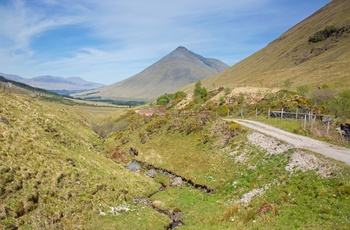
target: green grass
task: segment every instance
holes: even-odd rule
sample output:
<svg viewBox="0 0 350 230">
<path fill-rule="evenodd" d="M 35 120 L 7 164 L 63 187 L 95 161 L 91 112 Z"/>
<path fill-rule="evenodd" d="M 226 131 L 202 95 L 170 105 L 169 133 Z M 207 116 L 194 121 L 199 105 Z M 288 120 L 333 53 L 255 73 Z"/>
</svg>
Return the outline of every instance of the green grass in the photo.
<svg viewBox="0 0 350 230">
<path fill-rule="evenodd" d="M 214 189 L 214 193 L 206 194 L 193 188 L 169 188 L 152 196 L 152 200 L 160 200 L 164 205 L 164 209 L 180 209 L 183 213 L 184 229 L 229 229 L 242 228 L 246 229 L 293 228 L 319 228 L 324 226 L 328 228 L 335 227 L 344 228 L 350 223 L 347 214 L 349 210 L 349 200 L 345 197 L 350 191 L 348 180 L 349 176 L 349 167 L 337 162 L 332 178 L 323 178 L 317 175 L 315 170 L 305 172 L 297 171 L 292 173 L 284 169 L 289 163 L 291 157 L 296 150 L 292 149 L 280 155 L 267 155 L 265 151 L 248 143 L 245 136 L 250 132 L 244 132 L 233 138 L 223 150 L 214 146 L 218 138 L 210 137 L 208 142 L 202 142 L 204 134 L 210 133 L 211 124 L 207 124 L 203 128 L 190 134 L 186 134 L 179 131 L 169 130 L 169 126 L 175 129 L 173 125 L 175 118 L 167 118 L 166 123 L 152 132 L 145 143 L 141 143 L 139 134 L 144 132 L 145 127 L 154 126 L 159 118 L 154 118 L 137 118 L 139 126 L 131 130 L 126 129 L 124 135 L 129 135 L 130 141 L 123 145 L 116 140 L 126 152 L 131 147 L 136 148 L 139 152 L 137 159 L 168 170 L 191 180 L 198 184 L 202 184 Z M 247 204 L 239 203 L 240 199 L 251 190 L 265 188 L 265 192 L 261 195 L 256 196 Z M 271 208 L 261 215 L 256 212 L 264 203 L 268 203 Z M 235 157 L 244 154 L 246 160 L 236 164 Z M 186 129 L 189 119 L 182 123 L 176 130 Z M 322 156 L 318 156 L 324 165 L 333 165 Z M 165 184 L 166 178 L 155 179 Z M 231 156 L 227 153 L 236 151 L 236 155 Z M 337 206 L 336 210 L 328 211 L 332 208 Z"/>
<path fill-rule="evenodd" d="M 274 229 L 312 228 L 345 229 L 349 226 L 350 198 L 350 183 L 349 166 L 329 160 L 317 155 L 323 166 L 334 168 L 331 178 L 324 178 L 318 175 L 316 170 L 288 172 L 285 168 L 296 150 L 292 149 L 279 155 L 270 155 L 264 150 L 250 144 L 246 137 L 250 132 L 234 124 L 217 122 L 213 117 L 211 122 L 196 118 L 144 117 L 129 113 L 117 119 L 118 114 L 113 115 L 113 111 L 106 110 L 106 117 L 101 110 L 101 119 L 112 120 L 118 127 L 118 135 L 112 135 L 103 140 L 93 131 L 89 122 L 95 120 L 79 108 L 42 102 L 35 99 L 0 93 L 0 116 L 9 122 L 0 122 L 0 197 L 2 201 L 0 208 L 0 228 L 18 227 L 22 229 L 162 229 L 170 223 L 170 219 L 147 206 L 132 204 L 132 198 L 151 196 L 151 201 L 161 201 L 163 210 L 181 210 L 184 224 L 181 229 Z M 131 160 L 128 154 L 131 147 L 137 150 L 139 154 L 136 159 L 169 171 L 215 190 L 209 194 L 192 187 L 170 187 L 170 177 L 159 174 L 153 179 L 145 175 L 146 169 L 136 173 L 125 170 L 123 161 L 108 158 L 115 150 L 118 145 L 125 154 L 125 158 Z M 239 201 L 251 190 L 265 188 L 260 195 L 254 196 L 247 204 Z M 109 213 L 110 207 L 115 207 L 126 204 L 130 210 L 117 216 Z M 235 130 L 235 135 L 223 149 L 223 145 L 231 129 Z M 265 204 L 269 208 L 261 214 L 257 211 Z M 162 183 L 168 187 L 163 191 L 157 192 Z M 238 162 L 236 157 L 242 157 L 243 161 Z M 102 210 L 107 216 L 99 215 Z"/>
<path fill-rule="evenodd" d="M 159 185 L 146 176 L 141 176 L 130 172 L 106 157 L 99 150 L 102 142 L 98 135 L 93 131 L 88 123 L 83 121 L 80 115 L 65 107 L 41 102 L 37 100 L 0 92 L 0 116 L 8 121 L 8 124 L 0 122 L 0 172 L 0 194 L 1 198 L 0 223 L 1 228 L 11 227 L 43 229 L 53 228 L 86 229 L 96 229 L 91 224 L 92 220 L 95 227 L 101 224 L 107 228 L 115 228 L 118 217 L 109 214 L 105 217 L 115 221 L 106 222 L 99 214 L 99 204 L 105 207 L 116 206 L 126 203 L 130 203 L 133 197 L 150 195 L 159 189 Z M 145 216 L 156 223 L 162 222 L 164 226 L 170 221 L 166 218 L 151 218 L 158 213 L 147 211 Z M 132 221 L 125 215 L 123 222 L 127 223 Z"/>
</svg>

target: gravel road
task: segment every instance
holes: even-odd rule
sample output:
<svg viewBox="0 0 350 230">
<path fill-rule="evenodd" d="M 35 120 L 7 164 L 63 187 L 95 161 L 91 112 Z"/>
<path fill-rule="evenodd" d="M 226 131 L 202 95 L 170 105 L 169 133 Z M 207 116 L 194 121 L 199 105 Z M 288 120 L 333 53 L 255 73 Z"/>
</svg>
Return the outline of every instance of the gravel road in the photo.
<svg viewBox="0 0 350 230">
<path fill-rule="evenodd" d="M 236 119 L 223 119 L 229 121 L 233 121 L 242 125 L 248 128 L 252 129 L 270 136 L 288 143 L 300 149 L 306 149 L 340 161 L 344 162 L 350 166 L 350 149 L 343 147 L 334 145 L 307 137 L 291 133 L 269 125 L 260 122 L 248 120 Z"/>
</svg>

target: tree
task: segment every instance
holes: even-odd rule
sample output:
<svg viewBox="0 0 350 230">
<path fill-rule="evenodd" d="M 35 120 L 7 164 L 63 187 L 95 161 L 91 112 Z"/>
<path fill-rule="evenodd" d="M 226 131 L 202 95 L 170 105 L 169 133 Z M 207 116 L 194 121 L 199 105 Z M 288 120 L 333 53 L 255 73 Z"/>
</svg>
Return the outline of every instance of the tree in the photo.
<svg viewBox="0 0 350 230">
<path fill-rule="evenodd" d="M 204 101 L 206 98 L 208 94 L 207 91 L 208 90 L 204 87 L 202 87 L 201 81 L 198 81 L 195 83 L 195 87 L 193 93 L 193 98 L 196 103 L 200 103 Z"/>
<path fill-rule="evenodd" d="M 245 100 L 245 95 L 243 93 L 239 93 L 238 102 L 238 104 L 243 105 L 243 104 Z"/>
<path fill-rule="evenodd" d="M 168 94 L 166 94 L 159 96 L 157 99 L 157 105 L 165 105 L 169 103 L 170 102 L 170 98 Z"/>
<path fill-rule="evenodd" d="M 350 118 L 350 90 L 346 90 L 342 92 L 332 101 L 334 102 L 329 104 L 331 104 L 331 110 L 332 108 L 335 112 L 335 115 L 340 118 L 345 120 L 346 119 Z"/>
</svg>

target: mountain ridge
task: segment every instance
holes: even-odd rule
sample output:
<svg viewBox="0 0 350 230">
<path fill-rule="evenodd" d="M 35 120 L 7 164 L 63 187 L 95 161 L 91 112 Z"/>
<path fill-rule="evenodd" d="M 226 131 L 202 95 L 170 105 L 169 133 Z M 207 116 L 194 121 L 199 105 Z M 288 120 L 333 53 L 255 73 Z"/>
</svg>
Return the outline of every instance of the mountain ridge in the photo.
<svg viewBox="0 0 350 230">
<path fill-rule="evenodd" d="M 292 82 L 290 90 L 295 90 L 300 86 L 307 86 L 311 92 L 316 90 L 321 85 L 326 84 L 330 87 L 337 90 L 344 90 L 349 86 L 350 80 L 350 1 L 342 0 L 334 0 L 292 27 L 266 46 L 258 51 L 222 72 L 217 74 L 202 81 L 203 85 L 210 89 L 220 86 L 224 86 L 233 88 L 243 86 L 278 88 L 283 88 L 286 82 Z M 317 42 L 310 42 L 310 38 L 325 31 L 327 27 L 333 27 L 338 31 L 326 38 Z M 192 84 L 181 89 L 187 92 L 191 92 L 195 84 Z"/>
<path fill-rule="evenodd" d="M 103 84 L 92 82 L 87 81 L 79 77 L 69 77 L 67 78 L 48 75 L 39 76 L 32 78 L 24 78 L 18 75 L 0 73 L 0 76 L 2 76 L 10 80 L 12 80 L 26 84 L 31 86 L 48 90 L 88 90 L 104 86 Z"/>
</svg>

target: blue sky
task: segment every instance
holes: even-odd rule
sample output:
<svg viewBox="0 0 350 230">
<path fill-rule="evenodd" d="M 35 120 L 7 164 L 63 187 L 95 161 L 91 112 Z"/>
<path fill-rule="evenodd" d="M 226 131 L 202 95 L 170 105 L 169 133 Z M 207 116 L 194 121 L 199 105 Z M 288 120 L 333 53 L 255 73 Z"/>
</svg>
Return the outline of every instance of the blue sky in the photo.
<svg viewBox="0 0 350 230">
<path fill-rule="evenodd" d="M 44 75 L 49 75 L 67 77 L 81 77 L 86 80 L 108 84 L 117 82 L 138 73 L 178 47 L 183 46 L 204 57 L 216 58 L 228 64 L 232 65 L 249 56 L 265 46 L 284 32 L 331 1 L 329 0 L 243 0 L 239 1 L 227 0 L 214 1 L 210 0 L 131 0 L 125 1 L 117 0 L 0 0 L 0 73 L 15 74 L 28 78 Z"/>
</svg>

